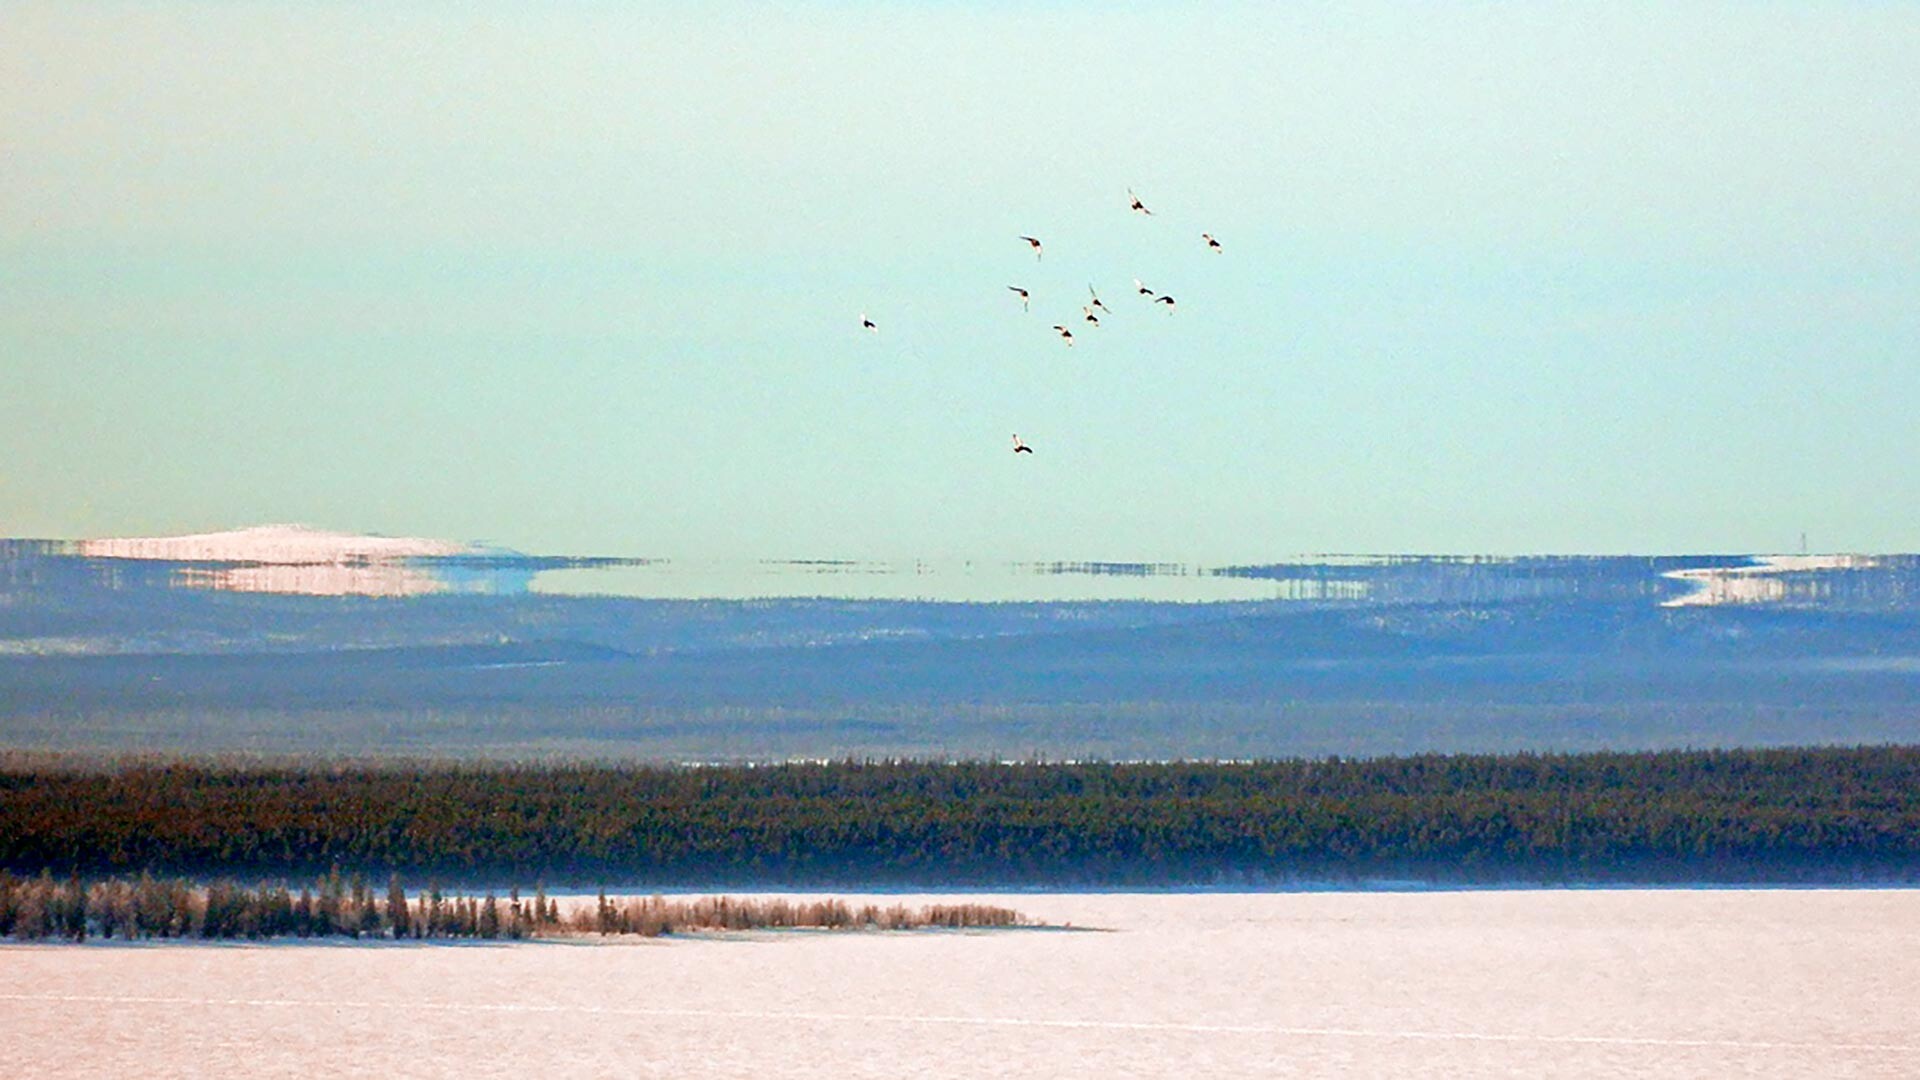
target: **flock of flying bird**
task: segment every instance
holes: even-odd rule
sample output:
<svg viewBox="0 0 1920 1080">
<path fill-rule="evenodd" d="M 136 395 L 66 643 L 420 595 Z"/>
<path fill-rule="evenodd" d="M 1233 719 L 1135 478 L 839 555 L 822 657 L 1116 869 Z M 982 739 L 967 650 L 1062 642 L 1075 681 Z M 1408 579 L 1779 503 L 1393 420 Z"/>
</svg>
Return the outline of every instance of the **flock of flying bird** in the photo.
<svg viewBox="0 0 1920 1080">
<path fill-rule="evenodd" d="M 1095 327 L 1101 324 L 1096 311 L 1111 315 L 1111 310 L 1101 300 L 1091 282 L 1088 286 L 1090 302 L 1082 306 L 1082 321 Z M 1172 314 L 1177 304 L 1173 295 L 1157 293 L 1135 278 L 1133 282 L 1136 293 L 1153 304 L 1164 305 L 1168 315 Z M 1129 210 L 1144 216 L 1153 216 L 1153 211 L 1131 190 L 1127 190 Z M 1031 290 L 1018 285 L 1007 285 L 1007 289 L 1014 293 L 1024 311 L 1030 311 Z M 1021 234 L 1018 239 L 1026 243 L 1038 262 L 1043 259 L 1044 248 L 1040 238 Z M 1052 328 L 1069 348 L 1075 343 L 1072 328 L 1064 324 L 1054 324 Z M 1223 246 L 1211 233 L 1203 232 L 1199 237 L 1214 254 L 1223 252 Z M 1033 453 L 1032 448 L 1023 442 L 1016 432 L 1012 437 L 1014 453 Z M 861 326 L 871 333 L 878 333 L 878 325 L 863 313 L 861 317 Z"/>
</svg>

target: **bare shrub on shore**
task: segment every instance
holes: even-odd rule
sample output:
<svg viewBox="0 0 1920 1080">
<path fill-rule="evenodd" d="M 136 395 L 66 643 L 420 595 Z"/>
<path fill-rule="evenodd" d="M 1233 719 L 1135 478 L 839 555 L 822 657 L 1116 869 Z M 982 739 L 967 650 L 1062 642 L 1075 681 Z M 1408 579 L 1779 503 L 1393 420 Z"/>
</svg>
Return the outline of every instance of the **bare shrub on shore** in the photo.
<svg viewBox="0 0 1920 1080">
<path fill-rule="evenodd" d="M 573 913 L 567 926 L 576 933 L 659 935 L 688 931 L 730 931 L 764 929 L 854 929 L 899 930 L 938 928 L 1012 927 L 1030 925 L 1029 920 L 1013 910 L 982 904 L 932 905 L 912 910 L 901 904 L 852 906 L 842 899 L 795 900 L 784 898 L 745 898 L 720 896 L 671 901 L 659 895 L 611 900 L 602 892 L 593 907 L 583 907 Z"/>
</svg>

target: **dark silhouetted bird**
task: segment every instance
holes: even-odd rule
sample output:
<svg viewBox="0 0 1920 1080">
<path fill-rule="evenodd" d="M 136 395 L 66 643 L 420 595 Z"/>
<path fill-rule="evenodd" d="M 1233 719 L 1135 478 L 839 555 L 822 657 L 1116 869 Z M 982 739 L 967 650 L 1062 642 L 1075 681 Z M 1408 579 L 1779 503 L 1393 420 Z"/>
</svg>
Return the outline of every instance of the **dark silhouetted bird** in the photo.
<svg viewBox="0 0 1920 1080">
<path fill-rule="evenodd" d="M 1018 238 L 1029 244 L 1036 256 L 1037 261 L 1041 259 L 1042 255 L 1042 244 L 1040 240 L 1030 236 L 1023 235 Z"/>
<path fill-rule="evenodd" d="M 1033 453 L 1032 449 L 1021 441 L 1017 433 L 1012 435 L 1013 443 L 1013 452 L 1017 453 Z"/>
<path fill-rule="evenodd" d="M 1051 327 L 1057 331 L 1068 347 L 1073 346 L 1073 333 L 1065 326 L 1057 324 Z"/>
<path fill-rule="evenodd" d="M 1029 310 L 1030 295 L 1028 290 L 1021 287 L 1009 285 L 1007 288 L 1018 296 L 1022 304 L 1023 310 Z"/>
<path fill-rule="evenodd" d="M 1219 241 L 1209 233 L 1202 233 L 1201 236 L 1209 248 L 1216 253 L 1222 252 L 1223 248 Z"/>
<path fill-rule="evenodd" d="M 1128 189 L 1129 205 L 1130 209 L 1141 214 L 1151 216 L 1152 212 L 1144 204 L 1130 188 Z"/>
<path fill-rule="evenodd" d="M 861 325 L 870 332 L 877 333 L 877 325 L 863 313 L 861 317 Z"/>
</svg>

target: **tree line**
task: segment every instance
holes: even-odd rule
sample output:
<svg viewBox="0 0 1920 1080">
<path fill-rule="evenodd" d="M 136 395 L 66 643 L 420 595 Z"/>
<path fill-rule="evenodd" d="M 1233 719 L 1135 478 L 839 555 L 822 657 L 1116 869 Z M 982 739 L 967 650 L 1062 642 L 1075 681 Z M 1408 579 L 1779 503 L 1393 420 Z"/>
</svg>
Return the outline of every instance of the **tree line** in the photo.
<svg viewBox="0 0 1920 1080">
<path fill-rule="evenodd" d="M 337 869 L 295 893 L 283 884 L 242 885 L 226 880 L 203 885 L 144 874 L 136 879 L 55 879 L 49 871 L 28 879 L 0 870 L 0 939 L 85 941 L 88 937 L 131 940 L 178 938 L 219 939 L 325 938 L 518 940 L 561 934 L 637 935 L 653 937 L 687 931 L 797 928 L 890 930 L 1021 926 L 1028 920 L 1010 909 L 974 903 L 921 906 L 852 904 L 840 899 L 739 898 L 722 896 L 673 901 L 659 896 L 609 898 L 603 889 L 593 906 L 577 905 L 567 912 L 540 887 L 526 900 L 513 888 L 504 900 L 491 891 L 480 897 L 445 893 L 436 885 L 409 897 L 396 875 L 381 896 L 358 875 L 346 879 Z"/>
<path fill-rule="evenodd" d="M 1907 881 L 1920 879 L 1920 746 L 1633 752 L 1629 753 L 1452 755 L 1218 763 L 1033 763 L 850 761 L 768 766 L 683 767 L 589 764 L 373 764 L 251 765 L 181 760 L 107 764 L 21 759 L 0 762 L 0 865 L 21 874 L 307 877 L 343 865 L 364 874 L 484 884 L 534 880 L 672 887 L 762 885 L 1167 885 L 1390 876 L 1446 881 Z"/>
</svg>

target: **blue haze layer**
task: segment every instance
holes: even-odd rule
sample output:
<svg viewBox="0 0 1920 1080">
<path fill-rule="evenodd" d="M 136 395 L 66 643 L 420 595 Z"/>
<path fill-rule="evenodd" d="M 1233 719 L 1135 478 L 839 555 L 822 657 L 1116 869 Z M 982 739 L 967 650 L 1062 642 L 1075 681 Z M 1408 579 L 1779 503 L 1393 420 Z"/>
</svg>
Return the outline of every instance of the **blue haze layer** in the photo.
<svg viewBox="0 0 1920 1080">
<path fill-rule="evenodd" d="M 1920 723 L 1920 556 L 1884 556 L 1852 566 L 1757 573 L 1745 557 L 1323 560 L 1220 568 L 1076 565 L 1019 568 L 1012 578 L 1097 578 L 1140 596 L 1160 577 L 1179 583 L 1223 578 L 1269 590 L 1270 599 L 1191 603 L 1128 600 L 983 603 L 833 598 L 677 599 L 528 592 L 544 573 L 620 575 L 621 562 L 493 556 L 408 561 L 423 576 L 445 575 L 443 592 L 406 597 L 272 595 L 194 587 L 219 567 L 80 557 L 58 542 L 0 544 L 0 749 L 627 758 L 697 760 L 856 756 L 1177 758 L 1917 741 Z M 855 565 L 774 568 L 765 579 L 820 593 L 872 574 Z M 1768 586 L 1718 605 L 1672 606 L 1708 587 L 1674 572 Z"/>
</svg>

